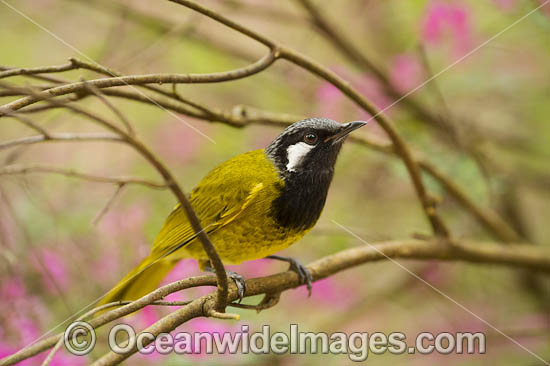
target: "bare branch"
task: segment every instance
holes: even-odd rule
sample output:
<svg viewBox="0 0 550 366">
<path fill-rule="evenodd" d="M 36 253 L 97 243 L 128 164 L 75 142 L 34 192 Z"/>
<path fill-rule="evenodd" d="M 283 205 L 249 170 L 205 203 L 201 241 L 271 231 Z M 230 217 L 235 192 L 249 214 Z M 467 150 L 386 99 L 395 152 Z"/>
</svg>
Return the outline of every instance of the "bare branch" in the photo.
<svg viewBox="0 0 550 366">
<path fill-rule="evenodd" d="M 368 262 L 382 260 L 390 258 L 427 259 L 454 260 L 468 260 L 475 262 L 502 264 L 516 264 L 520 262 L 529 268 L 533 268 L 550 273 L 550 253 L 523 246 L 505 247 L 498 245 L 482 245 L 468 243 L 454 244 L 438 241 L 425 242 L 412 240 L 408 241 L 383 243 L 375 246 L 363 246 L 343 251 L 314 262 L 307 267 L 312 274 L 315 281 L 346 269 Z M 156 336 L 161 333 L 172 331 L 180 325 L 191 319 L 202 316 L 208 316 L 215 303 L 215 296 L 207 295 L 193 301 L 188 305 L 166 316 L 142 331 L 150 333 Z M 246 296 L 251 296 L 268 293 L 279 292 L 301 285 L 298 275 L 293 270 L 271 276 L 251 279 L 246 282 Z M 134 348 L 127 353 L 121 354 L 110 351 L 91 365 L 96 366 L 116 365 L 136 352 L 138 348 Z M 238 300 L 237 287 L 232 286 L 229 296 L 231 301 Z"/>
<path fill-rule="evenodd" d="M 142 185 L 156 189 L 167 189 L 166 185 L 143 179 L 131 177 L 111 177 L 88 174 L 79 172 L 72 169 L 37 164 L 35 165 L 11 165 L 0 168 L 0 175 L 23 175 L 33 173 L 52 173 L 99 183 L 107 183 L 120 185 L 133 184 Z"/>
<path fill-rule="evenodd" d="M 130 122 L 121 111 L 112 104 L 108 99 L 104 97 L 100 90 L 91 85 L 86 84 L 88 90 L 92 93 L 118 117 L 126 128 L 129 135 L 135 136 L 135 132 Z M 82 81 L 86 83 L 85 79 Z"/>
<path fill-rule="evenodd" d="M 100 212 L 96 215 L 92 221 L 92 225 L 97 225 L 113 204 L 116 199 L 121 193 L 123 189 L 126 185 L 125 183 L 119 183 L 121 184 L 117 184 L 117 188 Z"/>
<path fill-rule="evenodd" d="M 102 90 L 106 95 L 128 99 L 145 103 L 154 104 L 148 98 L 153 99 L 155 103 L 173 111 L 201 119 L 206 120 L 225 123 L 234 127 L 243 127 L 254 124 L 261 124 L 270 126 L 285 127 L 305 117 L 256 110 L 250 107 L 238 106 L 230 113 L 209 108 L 209 115 L 201 115 L 188 109 L 175 101 L 142 95 L 128 91 L 110 90 Z M 481 221 L 484 226 L 502 240 L 510 242 L 516 242 L 521 241 L 518 235 L 494 210 L 477 205 L 473 200 L 469 198 L 466 192 L 426 159 L 421 157 L 419 153 L 413 153 L 420 168 L 441 183 L 442 187 L 463 207 Z M 349 137 L 350 141 L 391 156 L 398 156 L 392 144 L 372 137 L 354 135 Z"/>
<path fill-rule="evenodd" d="M 521 241 L 517 233 L 493 210 L 478 205 L 469 198 L 466 192 L 425 158 L 421 158 L 418 153 L 413 153 L 420 168 L 441 183 L 442 187 L 463 207 L 481 221 L 482 224 L 499 238 L 504 241 L 513 242 Z M 158 104 L 168 109 L 197 118 L 211 121 L 222 122 L 235 127 L 243 127 L 253 124 L 265 124 L 263 125 L 285 127 L 304 117 L 263 111 L 259 111 L 249 107 L 239 106 L 229 113 L 209 108 L 209 115 L 202 115 L 191 111 L 175 101 L 150 97 Z M 392 144 L 371 137 L 355 136 L 348 137 L 350 141 L 392 156 L 397 156 Z M 151 104 L 149 97 L 128 91 L 118 90 L 103 90 L 104 94 Z M 0 144 L 0 149 L 4 147 Z"/>
<path fill-rule="evenodd" d="M 10 114 L 9 117 L 16 119 L 30 128 L 42 134 L 46 139 L 50 139 L 50 134 L 43 128 L 38 124 L 31 119 L 27 117 L 23 116 L 19 114 Z"/>
<path fill-rule="evenodd" d="M 309 13 L 312 22 L 330 42 L 346 56 L 352 62 L 359 67 L 368 70 L 377 78 L 387 94 L 394 99 L 402 98 L 403 94 L 396 89 L 383 69 L 378 66 L 360 51 L 345 35 L 341 33 L 313 3 L 309 0 L 297 0 Z M 451 123 L 430 111 L 424 106 L 411 97 L 407 97 L 401 101 L 406 106 L 423 121 L 440 133 L 445 140 L 452 142 L 454 146 L 459 146 L 458 137 Z"/>
<path fill-rule="evenodd" d="M 77 68 L 72 62 L 67 64 L 55 66 L 47 66 L 32 68 L 14 68 L 5 70 L 0 72 L 0 79 L 14 76 L 23 75 L 31 75 L 49 73 L 57 73 L 76 69 Z"/>
<path fill-rule="evenodd" d="M 395 151 L 402 159 L 407 169 L 418 197 L 435 233 L 444 236 L 449 236 L 449 232 L 445 225 L 436 212 L 436 203 L 428 194 L 421 178 L 420 170 L 407 145 L 394 128 L 392 123 L 387 116 L 379 111 L 373 103 L 368 100 L 356 90 L 346 81 L 330 70 L 304 55 L 292 49 L 282 45 L 258 33 L 235 22 L 216 12 L 190 0 L 170 0 L 170 1 L 192 9 L 217 21 L 265 45 L 278 53 L 279 57 L 285 59 L 319 77 L 331 83 L 369 114 L 377 121 L 387 134 L 393 143 Z"/>
<path fill-rule="evenodd" d="M 315 261 L 307 266 L 316 281 L 365 263 L 395 258 L 422 260 L 456 261 L 491 264 L 527 269 L 550 274 L 550 252 L 541 248 L 520 244 L 504 245 L 464 240 L 451 242 L 436 239 L 427 241 L 410 239 L 359 246 L 338 252 Z M 171 293 L 192 287 L 203 286 L 216 286 L 216 280 L 212 275 L 184 279 L 164 286 L 131 303 L 122 302 L 105 305 L 115 306 L 124 305 L 89 321 L 92 327 L 97 328 L 156 302 Z M 193 301 L 182 308 L 163 318 L 146 330 L 155 334 L 171 331 L 186 321 L 198 316 L 208 316 L 209 310 L 214 308 L 216 295 L 209 294 Z M 292 270 L 273 275 L 247 280 L 245 297 L 282 292 L 302 285 L 298 275 Z M 61 337 L 62 333 L 47 338 L 0 360 L 0 366 L 12 365 L 39 353 L 54 346 Z M 123 355 L 109 354 L 98 360 L 95 365 L 113 365 L 120 362 L 136 351 Z M 238 293 L 235 284 L 230 284 L 229 301 L 238 300 Z"/>
<path fill-rule="evenodd" d="M 196 109 L 205 113 L 208 113 L 208 109 L 204 107 L 198 103 L 191 101 L 182 97 L 177 93 L 175 89 L 176 83 L 172 83 L 173 91 L 169 92 L 159 87 L 152 85 L 140 85 L 144 87 L 144 88 L 162 95 L 175 99 L 188 105 Z M 111 77 L 122 77 L 126 75 L 102 65 L 91 63 L 81 60 L 74 58 L 70 58 L 71 62 L 77 66 L 82 69 L 86 69 Z"/>
<path fill-rule="evenodd" d="M 0 117 L 4 116 L 36 102 L 53 97 L 74 93 L 81 92 L 87 88 L 87 84 L 99 89 L 120 86 L 172 83 L 215 83 L 240 79 L 253 75 L 263 70 L 268 67 L 275 61 L 278 56 L 275 52 L 270 52 L 260 60 L 253 64 L 242 68 L 224 72 L 205 74 L 159 74 L 137 75 L 114 77 L 98 79 L 58 86 L 17 100 L 4 105 L 0 107 Z"/>
<path fill-rule="evenodd" d="M 477 205 L 468 196 L 458 185 L 446 176 L 432 164 L 426 161 L 419 161 L 420 166 L 440 183 L 446 191 L 450 193 L 455 199 L 459 203 L 476 217 L 487 228 L 494 233 L 497 237 L 505 242 L 519 242 L 523 240 L 516 231 L 494 211 Z"/>
<path fill-rule="evenodd" d="M 0 150 L 21 145 L 27 145 L 45 142 L 71 142 L 94 141 L 119 142 L 124 142 L 118 135 L 106 133 L 48 133 L 48 135 L 37 135 L 20 138 L 3 142 L 0 142 Z"/>
</svg>

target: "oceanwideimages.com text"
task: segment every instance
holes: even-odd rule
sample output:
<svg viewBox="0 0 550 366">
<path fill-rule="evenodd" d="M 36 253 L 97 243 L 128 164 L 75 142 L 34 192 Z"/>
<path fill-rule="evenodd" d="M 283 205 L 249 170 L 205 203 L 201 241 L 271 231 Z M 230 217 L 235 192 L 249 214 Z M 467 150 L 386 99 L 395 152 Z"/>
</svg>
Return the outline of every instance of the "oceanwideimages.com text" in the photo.
<svg viewBox="0 0 550 366">
<path fill-rule="evenodd" d="M 440 354 L 482 354 L 486 352 L 484 333 L 457 333 L 443 332 L 436 334 L 425 332 L 417 334 L 412 342 L 408 343 L 407 336 L 402 332 L 394 332 L 387 334 L 380 332 L 355 332 L 351 333 L 337 332 L 332 333 L 300 331 L 298 324 L 291 324 L 287 332 L 272 332 L 269 325 L 264 325 L 261 331 L 251 332 L 249 325 L 242 325 L 240 331 L 220 333 L 214 332 L 186 332 L 153 334 L 145 332 L 137 333 L 129 324 L 117 324 L 110 329 L 108 339 L 110 349 L 114 352 L 123 354 L 135 349 L 142 354 L 151 354 L 155 352 L 162 354 L 194 354 L 199 353 L 212 354 L 217 353 L 246 354 L 250 353 L 257 354 L 345 354 L 353 361 L 365 361 L 372 354 L 382 354 L 386 353 L 397 354 L 430 354 L 436 352 Z M 89 353 L 95 345 L 95 330 L 84 322 L 75 322 L 68 327 L 64 336 L 65 346 L 71 353 L 81 355 Z"/>
</svg>

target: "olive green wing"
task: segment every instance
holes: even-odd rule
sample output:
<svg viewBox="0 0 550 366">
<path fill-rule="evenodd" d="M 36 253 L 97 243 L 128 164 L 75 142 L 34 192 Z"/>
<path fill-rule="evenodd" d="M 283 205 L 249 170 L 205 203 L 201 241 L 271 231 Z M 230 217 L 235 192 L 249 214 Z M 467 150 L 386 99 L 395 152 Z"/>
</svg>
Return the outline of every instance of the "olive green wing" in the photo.
<svg viewBox="0 0 550 366">
<path fill-rule="evenodd" d="M 243 213 L 258 197 L 260 193 L 264 188 L 264 183 L 256 183 L 251 189 L 243 190 L 242 189 L 232 190 L 225 184 L 217 184 L 213 183 L 201 185 L 191 194 L 191 203 L 195 211 L 201 222 L 201 225 L 206 233 L 210 234 L 233 221 Z M 164 224 L 153 245 L 152 253 L 155 258 L 162 258 L 191 243 L 197 236 L 188 220 L 186 213 L 178 204 L 168 217 Z"/>
</svg>

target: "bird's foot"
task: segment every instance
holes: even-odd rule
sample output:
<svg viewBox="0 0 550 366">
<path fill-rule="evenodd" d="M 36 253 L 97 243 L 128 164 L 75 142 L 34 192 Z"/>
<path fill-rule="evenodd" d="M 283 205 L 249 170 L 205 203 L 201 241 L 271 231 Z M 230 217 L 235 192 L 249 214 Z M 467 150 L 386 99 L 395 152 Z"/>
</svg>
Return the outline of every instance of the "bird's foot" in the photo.
<svg viewBox="0 0 550 366">
<path fill-rule="evenodd" d="M 289 269 L 297 273 L 302 284 L 306 285 L 308 292 L 308 297 L 312 296 L 311 295 L 312 289 L 312 283 L 313 279 L 310 271 L 303 265 L 297 260 L 293 258 L 275 255 L 271 255 L 266 257 L 266 258 L 289 262 L 288 263 L 290 264 Z"/>
<path fill-rule="evenodd" d="M 239 299 L 239 303 L 241 302 L 244 297 L 245 292 L 246 288 L 246 284 L 245 280 L 243 276 L 235 272 L 230 270 L 226 270 L 226 274 L 228 278 L 230 278 L 234 281 L 237 288 Z M 208 266 L 203 269 L 208 272 L 215 273 L 215 271 L 212 267 Z"/>
<path fill-rule="evenodd" d="M 246 288 L 246 284 L 245 280 L 243 276 L 235 272 L 226 269 L 226 273 L 228 277 L 232 279 L 235 283 L 237 287 L 239 299 L 238 302 L 239 303 L 241 302 L 244 296 Z"/>
</svg>

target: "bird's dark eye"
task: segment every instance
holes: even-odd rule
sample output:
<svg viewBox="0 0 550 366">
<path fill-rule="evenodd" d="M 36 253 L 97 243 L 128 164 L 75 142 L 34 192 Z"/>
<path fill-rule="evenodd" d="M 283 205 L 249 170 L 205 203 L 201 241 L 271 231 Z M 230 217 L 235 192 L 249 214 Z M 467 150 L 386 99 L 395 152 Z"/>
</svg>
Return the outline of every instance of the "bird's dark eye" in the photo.
<svg viewBox="0 0 550 366">
<path fill-rule="evenodd" d="M 310 145 L 314 145 L 317 141 L 318 140 L 318 136 L 314 133 L 313 133 L 309 132 L 311 133 L 306 133 L 304 136 L 304 142 L 305 142 Z"/>
</svg>

